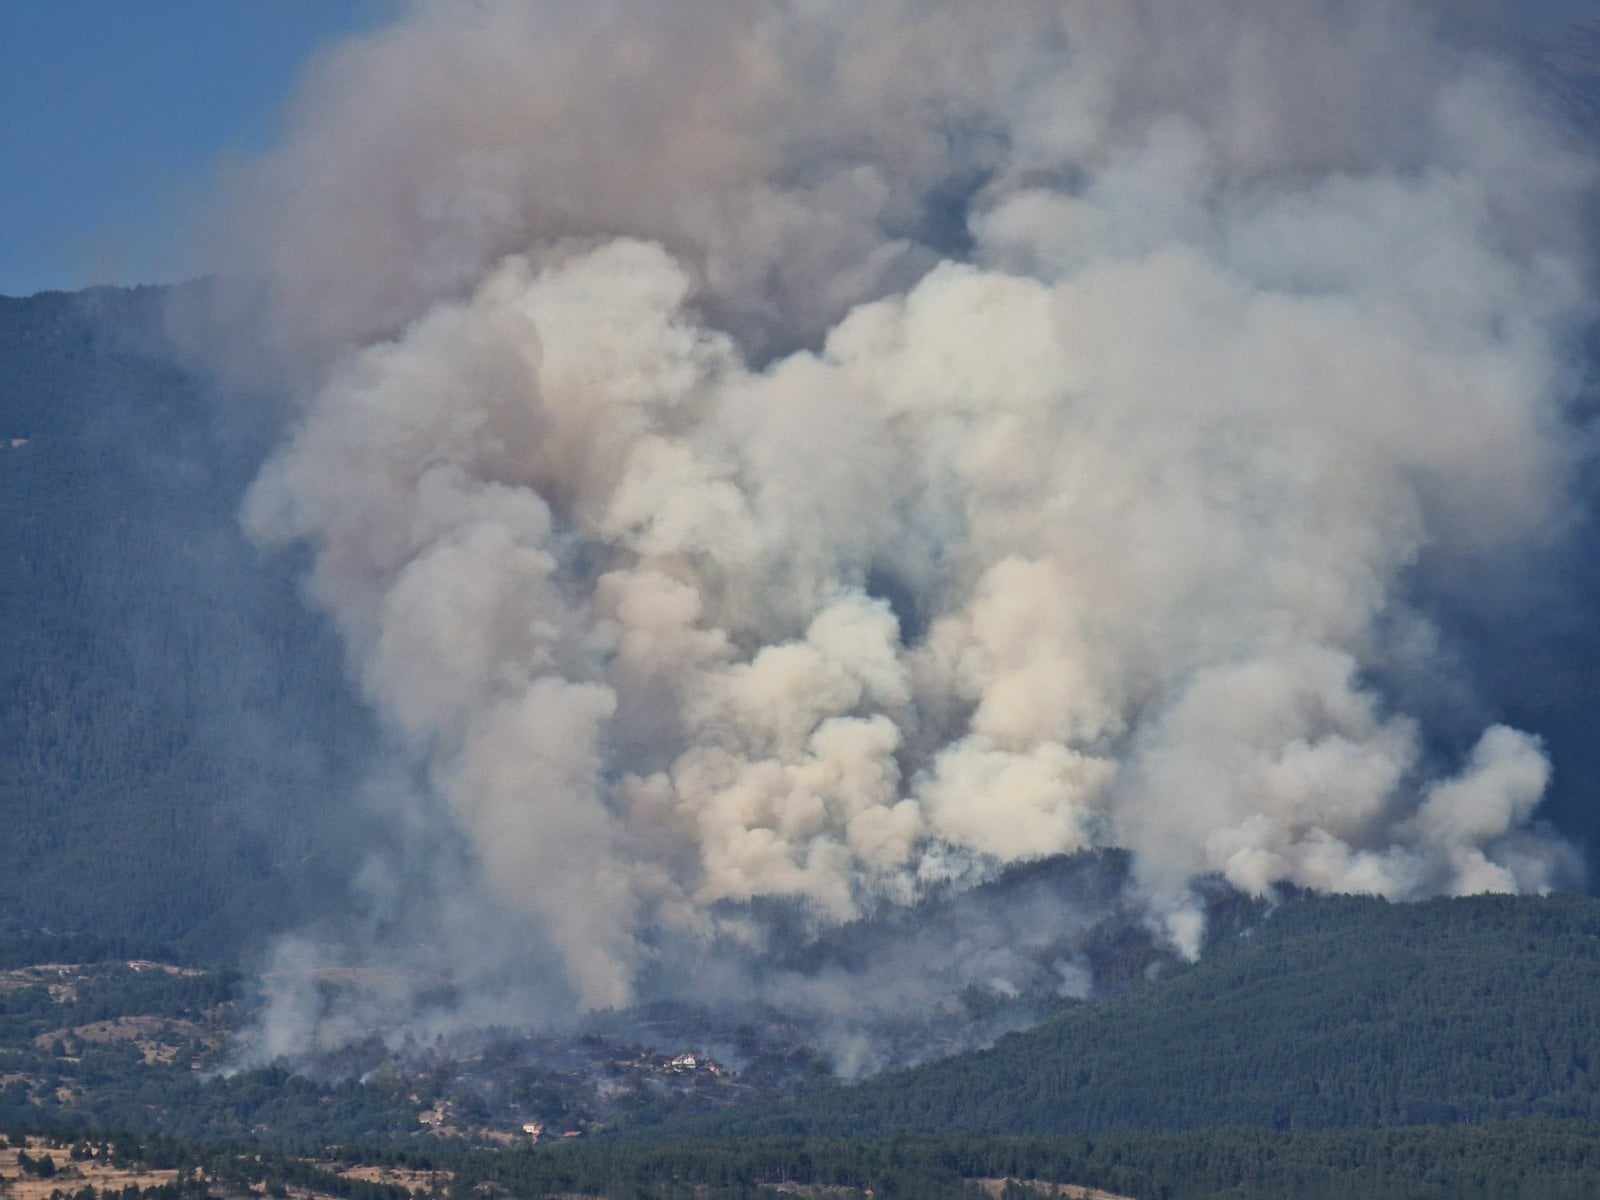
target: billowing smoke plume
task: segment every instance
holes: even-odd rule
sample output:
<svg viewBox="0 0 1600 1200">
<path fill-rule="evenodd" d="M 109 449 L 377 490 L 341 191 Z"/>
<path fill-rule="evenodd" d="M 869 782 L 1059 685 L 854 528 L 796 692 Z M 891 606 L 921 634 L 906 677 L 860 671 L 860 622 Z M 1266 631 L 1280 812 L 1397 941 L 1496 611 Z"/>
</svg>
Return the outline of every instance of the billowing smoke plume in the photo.
<svg viewBox="0 0 1600 1200">
<path fill-rule="evenodd" d="M 1421 598 L 1493 589 L 1563 535 L 1579 451 L 1568 421 L 1570 337 L 1585 305 L 1574 219 L 1589 173 L 1508 70 L 1451 40 L 1421 6 L 1357 0 L 1097 0 L 612 3 L 431 5 L 321 62 L 289 142 L 240 188 L 277 298 L 269 339 L 316 370 L 299 425 L 253 487 L 245 520 L 261 542 L 313 547 L 312 593 L 347 638 L 351 668 L 397 745 L 398 770 L 446 805 L 487 894 L 546 936 L 582 1005 L 627 1003 L 660 938 L 738 939 L 743 901 L 779 896 L 833 923 L 1017 861 L 1097 847 L 1126 846 L 1148 917 L 1188 953 L 1202 933 L 1190 881 L 1213 873 L 1254 894 L 1282 884 L 1393 896 L 1550 889 L 1571 876 L 1573 853 L 1529 824 L 1552 771 L 1536 735 L 1482 720 L 1447 640 Z"/>
</svg>

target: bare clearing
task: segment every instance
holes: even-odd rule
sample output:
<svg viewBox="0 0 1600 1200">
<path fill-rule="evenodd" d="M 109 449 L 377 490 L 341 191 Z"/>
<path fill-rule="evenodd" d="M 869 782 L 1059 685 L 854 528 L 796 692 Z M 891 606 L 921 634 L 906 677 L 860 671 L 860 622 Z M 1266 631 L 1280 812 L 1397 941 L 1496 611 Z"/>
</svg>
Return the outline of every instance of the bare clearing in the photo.
<svg viewBox="0 0 1600 1200">
<path fill-rule="evenodd" d="M 60 963 L 44 963 L 0 971 L 0 994 L 44 986 L 52 999 L 59 1004 L 75 1003 L 79 997 L 78 986 L 107 969 L 121 967 L 136 974 L 158 973 L 173 977 L 192 978 L 204 975 L 204 970 L 147 960 L 137 959 L 118 963 L 84 964 Z"/>
<path fill-rule="evenodd" d="M 397 1185 L 413 1192 L 420 1190 L 433 1194 L 441 1193 L 446 1185 L 454 1178 L 454 1173 L 449 1171 L 426 1171 L 368 1165 L 340 1168 L 330 1164 L 320 1164 L 343 1178 L 387 1185 Z"/>
<path fill-rule="evenodd" d="M 74 1003 L 78 996 L 76 984 L 83 979 L 86 968 L 76 964 L 57 964 L 51 963 L 34 965 L 0 972 L 0 993 L 13 992 L 42 986 L 47 989 L 52 1000 L 59 1004 Z"/>
<path fill-rule="evenodd" d="M 119 1191 L 129 1185 L 140 1188 L 157 1187 L 174 1181 L 178 1175 L 175 1170 L 130 1169 L 100 1162 L 93 1159 L 73 1163 L 65 1149 L 48 1149 L 39 1139 L 29 1139 L 28 1153 L 35 1158 L 47 1154 L 55 1163 L 58 1172 L 54 1177 L 43 1179 L 22 1173 L 19 1163 L 19 1150 L 15 1148 L 0 1150 L 0 1174 L 6 1178 L 5 1195 L 11 1200 L 48 1200 L 52 1191 L 73 1192 L 86 1185 L 97 1189 Z"/>
<path fill-rule="evenodd" d="M 47 1052 L 58 1040 L 71 1039 L 83 1043 L 106 1045 L 122 1042 L 133 1043 L 141 1052 L 147 1065 L 164 1065 L 174 1062 L 181 1045 L 187 1042 L 199 1043 L 213 1050 L 221 1043 L 217 1034 L 189 1020 L 144 1016 L 125 1016 L 47 1032 L 34 1038 L 34 1047 Z"/>
</svg>

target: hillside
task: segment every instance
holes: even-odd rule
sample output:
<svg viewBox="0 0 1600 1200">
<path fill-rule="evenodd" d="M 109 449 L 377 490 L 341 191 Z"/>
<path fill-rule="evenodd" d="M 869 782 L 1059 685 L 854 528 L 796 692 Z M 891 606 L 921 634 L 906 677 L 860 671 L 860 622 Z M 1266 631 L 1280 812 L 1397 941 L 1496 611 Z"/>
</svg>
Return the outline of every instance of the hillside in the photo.
<svg viewBox="0 0 1600 1200">
<path fill-rule="evenodd" d="M 1133 1198 L 1405 1197 L 1585 1197 L 1600 1187 L 1600 1139 L 1593 1068 L 1600 1043 L 1600 903 L 1583 899 L 1469 899 L 1400 907 L 1358 899 L 1303 897 L 1253 919 L 1246 908 L 1199 965 L 1163 971 L 1119 996 L 1069 1007 L 1038 1029 L 1004 1038 L 993 1050 L 780 1101 L 768 1090 L 757 1104 L 718 1118 L 611 1113 L 605 1123 L 584 1121 L 560 1093 L 592 1037 L 539 1048 L 507 1037 L 451 1062 L 436 1050 L 408 1067 L 400 1057 L 358 1078 L 310 1080 L 280 1070 L 210 1073 L 239 980 L 147 963 L 13 969 L 0 984 L 0 1130 L 56 1135 L 59 1145 L 132 1129 L 128 1158 L 162 1170 L 197 1164 L 230 1196 L 267 1181 L 349 1195 L 328 1178 L 425 1180 L 429 1193 L 656 1197 L 905 1196 L 1051 1195 L 1046 1183 L 1095 1187 Z M 516 1148 L 522 1121 L 583 1130 L 583 1137 Z M 428 1125 L 416 1115 L 425 1107 L 480 1114 L 482 1129 Z M 542 1068 L 518 1063 L 531 1050 L 568 1060 Z M 722 1087 L 746 1088 L 755 1075 L 739 1071 Z M 362 1200 L 405 1200 L 375 1189 Z"/>
<path fill-rule="evenodd" d="M 317 1137 L 383 1139 L 391 1148 L 431 1136 L 417 1117 L 431 1106 L 500 1137 L 528 1122 L 645 1137 L 718 1136 L 1064 1135 L 1107 1130 L 1185 1131 L 1235 1127 L 1285 1131 L 1467 1124 L 1530 1118 L 1600 1121 L 1600 900 L 1476 898 L 1403 906 L 1362 899 L 1305 897 L 1266 911 L 1248 906 L 1218 911 L 1216 944 L 1195 966 L 1155 958 L 1143 981 L 1092 1002 L 1059 1002 L 1053 1018 L 986 1049 L 875 1077 L 855 1086 L 817 1085 L 791 1029 L 757 1008 L 677 1018 L 676 1032 L 664 1031 L 665 1011 L 615 1012 L 570 1030 L 500 1031 L 386 1048 L 378 1036 L 318 1065 L 302 1081 L 275 1067 L 202 1084 L 250 1018 L 250 988 L 237 978 L 201 972 L 155 974 L 113 961 L 93 968 L 23 967 L 20 943 L 0 992 L 0 1072 L 31 1081 L 0 1105 L 0 1123 L 27 1119 L 95 1128 L 119 1112 L 131 1127 L 239 1137 L 245 1111 L 267 1144 Z M 677 1082 L 648 1065 L 668 1049 L 717 1044 L 728 1072 L 673 1100 Z M 155 1106 L 136 1121 L 126 1102 L 132 1094 Z M 651 1056 L 632 1041 L 650 1041 L 652 1023 L 665 1038 Z"/>
<path fill-rule="evenodd" d="M 238 530 L 238 501 L 290 416 L 280 398 L 233 395 L 191 368 L 168 340 L 165 320 L 175 295 L 204 310 L 205 285 L 44 294 L 0 301 L 0 733 L 0 825 L 7 832 L 7 870 L 0 873 L 0 924 L 158 943 L 143 948 L 233 959 L 272 930 L 336 912 L 370 829 L 349 797 L 362 782 L 373 734 L 344 679 L 342 647 L 297 594 L 304 561 L 260 556 Z M 1600 766 L 1590 704 L 1600 647 L 1590 616 L 1600 602 L 1600 555 L 1590 526 L 1524 609 L 1436 607 L 1444 639 L 1461 648 L 1460 683 L 1481 696 L 1484 720 L 1504 720 L 1542 736 L 1556 769 L 1542 814 L 1595 857 L 1597 833 L 1588 783 Z M 1591 23 L 1524 52 L 1555 106 L 1591 136 L 1600 110 L 1600 25 Z M 254 332 L 241 320 L 228 336 L 248 346 Z"/>
<path fill-rule="evenodd" d="M 716 1126 L 723 1133 L 874 1135 L 902 1131 L 946 1131 L 1060 1133 L 1109 1129 L 1191 1129 L 1226 1126 L 1302 1129 L 1485 1121 L 1534 1116 L 1600 1119 L 1600 902 L 1582 898 L 1520 899 L 1481 897 L 1404 906 L 1357 898 L 1303 898 L 1285 903 L 1266 919 L 1219 941 L 1200 961 L 1110 1000 L 1076 1005 L 1036 1029 L 1005 1037 L 992 1049 L 878 1077 L 854 1088 L 828 1088 L 780 1111 L 743 1113 Z"/>
<path fill-rule="evenodd" d="M 263 402 L 231 397 L 184 367 L 163 331 L 170 289 L 138 287 L 0 300 L 0 683 L 1 927 L 74 932 L 125 940 L 133 948 L 232 958 L 274 926 L 296 919 L 296 903 L 332 893 L 346 865 L 328 861 L 324 796 L 349 784 L 351 756 L 365 734 L 365 720 L 343 686 L 337 645 L 299 601 L 293 563 L 264 561 L 239 533 L 235 511 L 278 416 Z"/>
</svg>

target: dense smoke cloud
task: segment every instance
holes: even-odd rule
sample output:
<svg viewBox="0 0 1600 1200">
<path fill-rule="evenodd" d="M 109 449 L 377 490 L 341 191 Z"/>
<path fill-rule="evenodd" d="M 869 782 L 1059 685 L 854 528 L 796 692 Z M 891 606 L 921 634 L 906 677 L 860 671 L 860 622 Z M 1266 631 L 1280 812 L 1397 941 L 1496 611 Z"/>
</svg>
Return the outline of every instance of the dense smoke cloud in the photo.
<svg viewBox="0 0 1600 1200">
<path fill-rule="evenodd" d="M 394 821 L 436 796 L 466 839 L 469 884 L 547 936 L 582 1006 L 627 1003 L 661 938 L 746 938 L 742 902 L 782 896 L 832 924 L 1013 862 L 1104 846 L 1128 847 L 1143 910 L 1187 954 L 1202 934 L 1192 880 L 1213 873 L 1254 894 L 1283 884 L 1390 896 L 1543 891 L 1572 878 L 1574 854 L 1529 824 L 1552 770 L 1535 735 L 1491 723 L 1456 747 L 1464 712 L 1451 651 L 1414 587 L 1495 588 L 1572 520 L 1569 340 L 1586 302 L 1574 229 L 1588 170 L 1505 68 L 1452 42 L 1421 6 L 1312 0 L 1179 3 L 618 3 L 430 6 L 325 58 L 307 87 L 294 135 L 241 186 L 256 266 L 274 278 L 276 316 L 264 335 L 315 378 L 296 430 L 252 488 L 245 521 L 261 542 L 313 547 L 312 594 L 345 635 L 352 670 L 397 746 Z"/>
</svg>

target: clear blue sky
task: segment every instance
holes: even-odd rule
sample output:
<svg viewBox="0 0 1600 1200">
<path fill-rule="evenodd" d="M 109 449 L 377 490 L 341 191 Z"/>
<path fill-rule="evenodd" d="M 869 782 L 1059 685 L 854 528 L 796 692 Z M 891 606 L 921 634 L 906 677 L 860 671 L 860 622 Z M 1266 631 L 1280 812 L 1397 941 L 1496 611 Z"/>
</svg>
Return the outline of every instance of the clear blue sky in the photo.
<svg viewBox="0 0 1600 1200">
<path fill-rule="evenodd" d="M 400 0 L 0 0 L 0 294 L 15 295 L 100 282 L 156 282 L 192 275 L 197 265 L 186 256 L 185 215 L 196 211 L 207 194 L 215 163 L 270 145 L 297 75 L 318 47 L 352 31 L 380 24 L 401 11 Z"/>
<path fill-rule="evenodd" d="M 382 24 L 403 9 L 402 0 L 0 0 L 0 294 L 16 295 L 101 282 L 159 282 L 193 275 L 199 268 L 187 248 L 185 224 L 207 196 L 215 164 L 270 145 L 299 71 L 317 48 L 351 31 Z M 1594 14 L 1600 0 L 1460 0 L 1517 13 L 1517 21 L 1546 32 L 1564 20 Z"/>
</svg>

